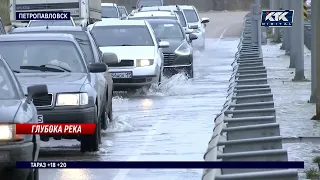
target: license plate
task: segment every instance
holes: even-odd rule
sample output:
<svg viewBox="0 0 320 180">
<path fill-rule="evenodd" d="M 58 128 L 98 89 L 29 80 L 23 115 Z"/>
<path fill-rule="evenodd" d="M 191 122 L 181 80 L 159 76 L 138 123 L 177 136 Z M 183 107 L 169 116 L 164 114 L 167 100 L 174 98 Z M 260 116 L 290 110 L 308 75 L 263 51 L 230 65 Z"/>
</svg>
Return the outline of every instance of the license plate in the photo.
<svg viewBox="0 0 320 180">
<path fill-rule="evenodd" d="M 112 72 L 111 74 L 112 78 L 118 79 L 123 78 L 132 78 L 132 72 Z"/>
<path fill-rule="evenodd" d="M 43 115 L 38 115 L 38 123 L 43 123 Z"/>
</svg>

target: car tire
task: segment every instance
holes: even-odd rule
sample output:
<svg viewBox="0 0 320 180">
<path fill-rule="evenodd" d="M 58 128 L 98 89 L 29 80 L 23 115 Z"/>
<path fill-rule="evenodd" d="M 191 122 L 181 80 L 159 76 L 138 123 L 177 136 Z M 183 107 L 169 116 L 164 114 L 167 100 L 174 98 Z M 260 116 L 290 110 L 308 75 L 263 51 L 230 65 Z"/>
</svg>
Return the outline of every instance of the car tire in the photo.
<svg viewBox="0 0 320 180">
<path fill-rule="evenodd" d="M 111 99 L 111 103 L 109 108 L 108 115 L 109 122 L 112 122 L 113 120 L 113 109 L 112 96 Z"/>
<path fill-rule="evenodd" d="M 186 74 L 188 78 L 193 78 L 194 76 L 193 67 L 193 63 L 192 65 L 186 68 Z"/>
<path fill-rule="evenodd" d="M 101 141 L 101 120 L 99 116 L 98 118 L 98 113 L 97 106 L 95 106 L 95 113 L 96 111 L 94 118 L 97 118 L 95 119 L 94 119 L 96 123 L 96 128 L 94 132 L 94 134 L 90 135 L 84 135 L 81 140 L 81 144 L 80 151 L 84 153 L 85 152 L 94 152 L 99 150 L 99 145 Z"/>
<path fill-rule="evenodd" d="M 160 73 L 158 82 L 158 86 L 160 86 L 162 81 L 162 73 Z"/>
<path fill-rule="evenodd" d="M 39 169 L 36 168 L 36 169 L 30 171 L 29 176 L 28 174 L 27 180 L 39 180 Z"/>
</svg>

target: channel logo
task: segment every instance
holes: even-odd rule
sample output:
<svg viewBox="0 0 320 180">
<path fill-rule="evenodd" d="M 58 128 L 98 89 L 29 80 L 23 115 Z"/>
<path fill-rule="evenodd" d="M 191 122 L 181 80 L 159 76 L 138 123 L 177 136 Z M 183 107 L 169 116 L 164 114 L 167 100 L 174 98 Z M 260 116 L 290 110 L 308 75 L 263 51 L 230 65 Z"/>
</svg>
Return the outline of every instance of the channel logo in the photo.
<svg viewBox="0 0 320 180">
<path fill-rule="evenodd" d="M 261 26 L 272 27 L 291 27 L 293 23 L 294 10 L 264 10 L 262 11 L 261 20 Z"/>
</svg>

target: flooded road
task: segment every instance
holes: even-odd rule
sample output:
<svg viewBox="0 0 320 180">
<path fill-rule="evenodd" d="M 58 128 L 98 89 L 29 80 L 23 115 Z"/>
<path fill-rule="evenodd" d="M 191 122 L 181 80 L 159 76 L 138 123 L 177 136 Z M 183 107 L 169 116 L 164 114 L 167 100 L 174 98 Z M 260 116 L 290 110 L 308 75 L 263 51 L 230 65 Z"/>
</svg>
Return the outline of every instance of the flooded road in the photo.
<svg viewBox="0 0 320 180">
<path fill-rule="evenodd" d="M 195 52 L 194 67 L 194 79 L 188 79 L 182 74 L 178 74 L 164 81 L 159 88 L 153 88 L 147 92 L 138 92 L 134 94 L 116 94 L 113 100 L 113 104 L 115 120 L 107 131 L 103 132 L 103 143 L 99 152 L 83 154 L 79 152 L 79 142 L 67 140 L 59 141 L 51 141 L 43 143 L 40 155 L 40 160 L 72 160 L 95 161 L 146 161 L 203 160 L 203 155 L 207 148 L 207 144 L 212 134 L 214 116 L 219 113 L 225 101 L 227 87 L 232 70 L 230 65 L 233 61 L 239 39 L 240 30 L 245 12 L 230 13 L 210 13 L 202 14 L 202 17 L 209 17 L 211 21 L 207 28 L 206 52 Z M 166 170 L 156 170 L 150 169 L 132 170 L 124 169 L 120 170 L 102 169 L 45 169 L 40 171 L 40 180 L 150 180 L 194 180 L 201 179 L 202 170 Z"/>
</svg>

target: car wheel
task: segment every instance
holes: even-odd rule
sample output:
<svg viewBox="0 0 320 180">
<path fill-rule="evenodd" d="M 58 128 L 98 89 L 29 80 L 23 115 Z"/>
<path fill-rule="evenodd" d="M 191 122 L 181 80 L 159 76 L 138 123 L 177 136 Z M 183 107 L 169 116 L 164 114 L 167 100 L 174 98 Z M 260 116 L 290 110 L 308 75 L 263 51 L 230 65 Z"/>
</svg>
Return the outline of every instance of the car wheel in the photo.
<svg viewBox="0 0 320 180">
<path fill-rule="evenodd" d="M 187 77 L 189 78 L 193 78 L 194 76 L 193 67 L 193 63 L 191 66 L 187 67 L 186 72 Z"/>
<path fill-rule="evenodd" d="M 108 116 L 109 122 L 112 122 L 113 120 L 113 109 L 112 105 L 113 107 L 112 99 L 111 97 L 111 102 L 110 107 L 108 112 Z"/>
<path fill-rule="evenodd" d="M 101 141 L 101 120 L 98 116 L 98 113 L 97 106 L 95 106 L 95 111 L 96 113 L 94 117 L 96 122 L 96 128 L 94 132 L 94 134 L 90 135 L 84 135 L 81 140 L 81 146 L 80 151 L 84 153 L 85 152 L 91 152 L 98 151 L 99 149 L 99 145 Z"/>
<path fill-rule="evenodd" d="M 31 170 L 27 178 L 27 180 L 39 180 L 39 169 L 33 169 L 35 170 Z"/>
</svg>

